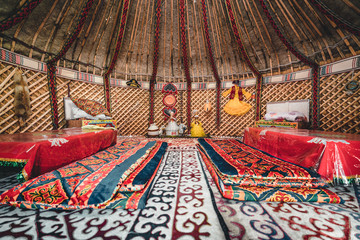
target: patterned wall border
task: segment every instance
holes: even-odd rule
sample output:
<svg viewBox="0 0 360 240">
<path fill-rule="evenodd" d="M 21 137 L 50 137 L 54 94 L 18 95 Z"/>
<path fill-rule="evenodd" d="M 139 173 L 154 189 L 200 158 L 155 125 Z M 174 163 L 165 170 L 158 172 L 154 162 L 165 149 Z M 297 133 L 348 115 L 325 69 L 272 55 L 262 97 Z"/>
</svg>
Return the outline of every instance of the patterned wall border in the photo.
<svg viewBox="0 0 360 240">
<path fill-rule="evenodd" d="M 23 67 L 28 69 L 40 71 L 45 73 L 47 70 L 46 63 L 38 61 L 22 55 L 0 48 L 0 61 Z M 330 64 L 324 65 L 320 67 L 320 76 L 324 76 L 349 71 L 356 69 L 360 69 L 360 55 L 341 60 Z M 103 77 L 101 76 L 81 72 L 65 68 L 59 67 L 57 69 L 57 76 L 69 79 L 82 81 L 99 84 L 103 85 Z M 307 69 L 305 70 L 299 71 L 287 74 L 270 76 L 268 77 L 263 77 L 264 84 L 271 84 L 288 82 L 293 81 L 299 81 L 311 79 L 311 69 Z M 192 89 L 196 90 L 207 89 L 216 89 L 216 82 L 210 82 L 208 83 L 192 83 Z M 124 87 L 128 87 L 125 80 L 115 79 L 110 79 L 111 86 Z M 242 87 L 246 87 L 255 86 L 256 82 L 255 78 L 245 79 L 240 81 Z M 221 83 L 221 88 L 228 88 L 232 86 L 232 81 L 225 81 Z M 186 90 L 186 83 L 175 83 L 174 85 L 180 90 Z M 140 82 L 139 83 L 143 89 L 149 89 L 149 82 Z M 158 83 L 154 86 L 156 90 L 161 90 L 166 83 Z"/>
</svg>

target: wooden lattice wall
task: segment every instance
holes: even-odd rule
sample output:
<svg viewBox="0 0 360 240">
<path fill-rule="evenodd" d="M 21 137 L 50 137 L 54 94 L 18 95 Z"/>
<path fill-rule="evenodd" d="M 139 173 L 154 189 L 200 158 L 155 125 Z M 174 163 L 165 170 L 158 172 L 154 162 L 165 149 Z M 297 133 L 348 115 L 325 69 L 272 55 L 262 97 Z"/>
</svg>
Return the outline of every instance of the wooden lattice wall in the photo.
<svg viewBox="0 0 360 240">
<path fill-rule="evenodd" d="M 193 90 L 191 96 L 191 108 L 198 110 L 199 119 L 202 123 L 205 132 L 213 136 L 242 136 L 245 127 L 251 126 L 254 124 L 255 116 L 254 100 L 244 100 L 249 103 L 254 107 L 249 112 L 242 116 L 233 116 L 228 114 L 223 111 L 223 108 L 229 100 L 228 98 L 221 97 L 221 123 L 218 129 L 216 125 L 215 90 Z M 155 123 L 159 126 L 167 125 L 164 121 L 164 115 L 162 114 L 162 110 L 165 105 L 163 105 L 162 101 L 164 94 L 159 91 L 155 91 L 155 106 L 154 110 L 155 118 Z M 175 106 L 178 110 L 177 121 L 179 125 L 181 117 L 183 119 L 183 123 L 186 124 L 187 114 L 186 108 L 187 100 L 187 95 L 186 91 L 179 91 L 177 98 L 177 102 Z M 211 103 L 213 109 L 209 112 L 204 112 L 204 106 L 208 98 Z M 256 90 L 253 86 L 249 88 L 245 88 L 245 90 L 252 93 Z M 183 102 L 181 103 L 181 96 Z"/>
<path fill-rule="evenodd" d="M 288 83 L 272 84 L 264 85 L 263 88 L 261 102 L 261 120 L 266 113 L 266 104 L 270 102 L 287 101 L 294 100 L 311 99 L 312 93 L 312 85 L 310 79 L 305 81 L 287 82 Z"/>
<path fill-rule="evenodd" d="M 47 75 L 44 73 L 22 69 L 22 70 L 27 78 L 30 94 L 30 101 L 32 113 L 26 121 L 26 125 L 20 128 L 18 120 L 14 112 L 14 89 L 13 78 L 16 68 L 15 66 L 0 62 L 0 134 L 9 134 L 23 132 L 28 132 L 48 130 L 52 129 L 51 115 L 51 111 L 49 99 L 49 94 L 47 82 Z"/>
<path fill-rule="evenodd" d="M 104 105 L 104 93 L 103 86 L 98 84 L 93 84 L 80 81 L 70 80 L 62 78 L 57 77 L 57 95 L 58 103 L 59 123 L 59 127 L 64 128 L 66 123 L 64 113 L 63 98 L 70 95 L 70 97 L 75 98 L 83 98 L 96 101 Z"/>
<path fill-rule="evenodd" d="M 52 130 L 51 113 L 47 81 L 47 77 L 45 73 L 22 69 L 27 78 L 30 92 L 32 114 L 28 119 L 25 127 L 20 128 L 17 119 L 14 115 L 14 95 L 13 76 L 15 72 L 15 66 L 0 62 L 0 133 L 9 134 L 13 133 Z M 360 134 L 360 89 L 350 95 L 345 92 L 345 85 L 353 79 L 359 81 L 360 77 L 360 70 L 353 72 L 343 73 L 322 77 L 320 81 L 320 126 L 322 130 L 352 133 Z M 112 111 L 113 118 L 117 121 L 117 126 L 120 135 L 145 135 L 148 127 L 149 111 L 149 90 L 130 88 L 111 87 Z M 215 90 L 194 90 L 191 97 L 192 109 L 199 109 L 198 114 L 206 132 L 213 136 L 242 136 L 244 128 L 253 125 L 255 117 L 254 100 L 245 100 L 254 106 L 248 113 L 240 117 L 228 115 L 223 110 L 224 105 L 228 102 L 228 98 L 221 97 L 221 124 L 219 130 L 216 126 Z M 71 97 L 89 99 L 104 103 L 104 91 L 102 85 L 87 83 L 57 77 L 57 93 L 60 129 L 65 127 L 63 97 L 68 95 L 69 88 Z M 312 86 L 311 80 L 267 85 L 263 86 L 261 114 L 263 118 L 266 111 L 266 103 L 271 102 L 305 99 L 311 99 Z M 155 91 L 155 122 L 159 127 L 165 125 L 162 110 L 164 106 L 162 102 L 164 94 L 159 91 Z M 181 118 L 186 124 L 186 91 L 179 91 L 175 107 L 179 110 L 177 118 L 179 124 Z M 207 114 L 203 109 L 208 98 L 212 105 L 212 110 Z M 256 91 L 254 87 L 244 89 L 250 92 Z"/>
<path fill-rule="evenodd" d="M 350 95 L 346 93 L 345 88 L 346 84 L 353 79 L 359 81 L 360 77 L 360 70 L 321 77 L 320 82 L 320 130 L 360 134 L 360 89 Z M 312 91 L 312 87 L 311 80 L 303 81 L 266 85 L 263 87 L 262 98 L 262 107 L 261 114 L 264 118 L 266 111 L 266 103 L 271 102 L 307 99 L 311 101 Z M 310 108 L 310 119 L 312 118 Z"/>
<path fill-rule="evenodd" d="M 360 81 L 360 70 L 354 72 L 350 72 L 332 75 L 321 78 L 321 88 L 320 92 L 321 106 L 320 110 L 321 114 L 321 123 L 320 127 L 324 130 L 329 131 L 352 133 L 360 134 L 360 88 L 352 94 L 346 93 L 345 88 L 346 84 L 352 80 Z"/>
<path fill-rule="evenodd" d="M 149 114 L 149 91 L 147 90 L 133 88 L 129 88 L 111 87 L 111 99 L 112 115 L 115 120 L 117 120 L 117 126 L 119 134 L 123 136 L 134 135 L 145 135 L 147 131 L 148 126 Z"/>
</svg>

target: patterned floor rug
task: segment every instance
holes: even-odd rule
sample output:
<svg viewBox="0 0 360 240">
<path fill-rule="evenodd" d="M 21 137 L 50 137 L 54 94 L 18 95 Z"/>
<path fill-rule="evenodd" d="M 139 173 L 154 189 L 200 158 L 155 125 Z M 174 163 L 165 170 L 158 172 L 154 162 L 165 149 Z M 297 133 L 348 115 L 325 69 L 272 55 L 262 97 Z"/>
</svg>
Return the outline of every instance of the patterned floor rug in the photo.
<svg viewBox="0 0 360 240">
<path fill-rule="evenodd" d="M 55 210 L 31 209 L 22 209 L 4 205 L 0 206 L 0 239 L 148 239 L 295 239 L 360 239 L 360 228 L 359 187 L 345 186 L 330 188 L 345 200 L 345 204 L 295 203 L 265 202 L 242 202 L 223 198 L 201 159 L 192 139 L 188 140 L 175 140 L 169 141 L 169 147 L 162 162 L 149 195 L 145 208 L 136 210 L 112 209 Z M 0 193 L 17 184 L 15 176 L 0 179 Z"/>
</svg>

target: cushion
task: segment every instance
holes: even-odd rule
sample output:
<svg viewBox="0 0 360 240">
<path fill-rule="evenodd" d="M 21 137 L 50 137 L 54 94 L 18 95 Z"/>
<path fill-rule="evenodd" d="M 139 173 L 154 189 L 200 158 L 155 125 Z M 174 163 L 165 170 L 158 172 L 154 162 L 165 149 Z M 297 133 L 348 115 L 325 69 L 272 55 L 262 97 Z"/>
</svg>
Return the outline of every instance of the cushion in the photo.
<svg viewBox="0 0 360 240">
<path fill-rule="evenodd" d="M 100 114 L 104 114 L 107 116 L 111 116 L 111 115 L 105 107 L 106 106 L 104 106 L 96 101 L 92 100 L 84 99 L 80 99 L 82 98 L 76 99 L 72 98 L 72 100 L 77 107 L 84 111 L 92 116 L 95 116 Z"/>
</svg>

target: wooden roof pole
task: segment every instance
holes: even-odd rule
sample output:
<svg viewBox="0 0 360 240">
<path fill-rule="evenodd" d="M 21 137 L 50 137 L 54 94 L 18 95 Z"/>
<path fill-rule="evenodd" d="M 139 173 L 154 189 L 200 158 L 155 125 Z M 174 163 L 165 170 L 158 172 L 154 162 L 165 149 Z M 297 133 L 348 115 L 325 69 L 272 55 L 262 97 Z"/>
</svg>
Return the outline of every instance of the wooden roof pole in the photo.
<svg viewBox="0 0 360 240">
<path fill-rule="evenodd" d="M 352 1 L 347 0 L 343 0 L 344 3 L 350 7 L 354 9 L 353 10 L 357 12 L 359 15 L 360 13 L 360 9 L 351 2 Z"/>
<path fill-rule="evenodd" d="M 151 4 L 152 1 L 146 1 L 147 9 L 146 13 L 146 17 L 143 35 L 141 39 L 141 43 L 140 44 L 139 49 L 144 50 L 141 53 L 140 57 L 139 62 L 141 66 L 145 65 L 145 63 L 142 63 L 142 59 L 143 55 L 146 55 L 146 42 L 148 31 L 147 33 L 148 27 L 148 23 L 150 22 L 149 17 L 150 8 Z M 148 73 L 147 68 L 148 70 L 147 63 L 146 65 L 146 74 Z M 146 77 L 146 80 L 148 80 L 148 74 Z"/>
<path fill-rule="evenodd" d="M 51 8 L 42 22 L 38 28 L 33 38 L 31 46 L 34 47 L 38 36 L 43 28 L 45 24 L 54 10 L 58 2 L 58 0 L 55 0 L 53 3 Z M 29 55 L 30 59 L 31 57 L 32 59 L 33 49 L 31 49 Z"/>
<path fill-rule="evenodd" d="M 136 46 L 137 51 L 136 56 L 136 63 L 135 72 L 136 74 L 140 74 L 142 71 L 141 66 L 141 60 L 144 50 L 143 46 L 142 48 L 143 42 L 145 39 L 147 27 L 147 20 L 149 11 L 147 10 L 146 13 L 147 14 L 143 14 L 141 20 L 141 27 L 139 31 L 140 31 L 140 39 L 137 43 L 137 48 Z M 147 9 L 148 9 L 150 4 L 148 0 L 146 0 L 144 3 L 144 7 L 145 9 L 147 5 L 148 6 Z M 138 70 L 138 65 L 139 67 L 140 70 Z M 136 75 L 136 80 L 138 80 L 137 77 Z M 116 72 L 115 73 L 116 75 Z"/>
<path fill-rule="evenodd" d="M 108 41 L 106 49 L 106 57 L 104 57 L 102 65 L 103 68 L 105 68 L 107 64 L 109 64 L 111 60 L 111 53 L 112 49 L 111 49 L 114 44 L 113 41 L 114 37 L 120 30 L 121 29 L 117 29 L 117 25 L 120 28 L 119 23 L 119 15 L 120 17 L 123 10 L 122 7 L 124 5 L 120 4 L 121 0 L 119 0 L 119 4 L 117 6 L 115 18 L 113 20 L 113 24 L 111 28 L 109 41 Z M 109 21 L 110 23 L 111 16 L 108 16 Z"/>
<path fill-rule="evenodd" d="M 10 29 L 13 26 L 17 24 L 26 18 L 38 5 L 41 1 L 42 0 L 29 0 L 13 15 L 7 18 L 0 22 L 0 32 Z"/>
<path fill-rule="evenodd" d="M 356 26 L 355 26 L 341 17 L 339 16 L 330 9 L 322 2 L 318 0 L 308 0 L 312 5 L 318 9 L 318 11 L 325 15 L 328 18 L 335 23 L 341 28 L 342 28 L 355 35 L 360 36 L 360 28 Z"/>
<path fill-rule="evenodd" d="M 221 127 L 220 126 L 220 100 L 221 82 L 220 77 L 219 77 L 217 68 L 213 55 L 211 42 L 209 34 L 209 29 L 207 19 L 207 12 L 206 7 L 205 0 L 201 0 L 202 6 L 204 29 L 206 40 L 206 42 L 208 53 L 210 63 L 216 82 L 216 120 L 217 128 Z"/>
<path fill-rule="evenodd" d="M 261 99 L 262 79 L 262 75 L 254 65 L 247 54 L 246 50 L 242 42 L 239 31 L 238 31 L 235 20 L 232 10 L 230 2 L 230 0 L 226 0 L 226 5 L 228 13 L 228 17 L 229 17 L 233 30 L 234 35 L 239 46 L 242 55 L 245 60 L 246 63 L 256 77 L 256 120 L 259 120 L 261 111 L 260 110 L 261 106 L 260 101 L 261 103 Z"/>
<path fill-rule="evenodd" d="M 225 40 L 226 36 L 225 29 L 221 29 L 220 24 L 222 21 L 219 16 L 220 12 L 218 9 L 218 5 L 219 5 L 218 1 L 214 1 L 216 2 L 212 4 L 212 7 L 210 3 L 208 6 L 209 12 L 208 10 L 209 15 L 210 27 L 212 33 L 213 45 L 215 52 L 215 61 L 218 65 L 218 74 L 221 82 L 225 77 L 229 79 L 231 75 L 232 80 L 234 71 L 233 67 L 230 63 L 232 62 L 231 57 L 234 58 L 236 57 L 231 54 L 229 44 L 226 44 Z M 228 57 L 224 57 L 224 55 L 227 56 Z M 223 75 L 223 77 L 219 76 Z M 220 46 L 223 45 L 223 47 Z"/>
<path fill-rule="evenodd" d="M 122 42 L 128 15 L 128 11 L 130 3 L 130 0 L 124 0 L 123 4 L 123 8 L 121 20 L 120 27 L 116 43 L 116 47 L 111 59 L 110 64 L 106 71 L 105 70 L 104 79 L 104 86 L 105 104 L 108 111 L 111 112 L 110 85 L 110 74 L 114 68 L 119 54 Z"/>
<path fill-rule="evenodd" d="M 148 73 L 149 63 L 150 51 L 151 35 L 152 37 L 151 30 L 149 30 L 148 39 L 148 40 L 145 46 L 147 47 L 146 61 L 146 65 L 147 71 Z M 149 23 L 150 28 L 151 28 L 153 20 L 154 13 L 154 9 L 156 9 L 155 4 L 157 2 L 153 1 L 150 1 L 150 6 L 149 6 L 151 9 L 151 13 L 149 17 L 150 17 L 150 25 Z"/>
<path fill-rule="evenodd" d="M 200 31 L 196 32 L 198 33 L 200 37 L 199 40 L 201 40 L 202 44 L 200 44 L 200 52 L 206 52 L 206 47 L 204 31 L 204 25 L 203 21 L 200 21 L 199 23 L 200 27 Z M 205 59 L 208 59 L 206 55 L 202 56 L 200 57 L 202 57 L 201 62 L 201 80 L 204 82 L 206 78 L 208 71 L 208 69 L 209 65 L 207 64 L 206 63 Z M 201 1 L 199 1 L 198 4 L 198 8 L 201 12 L 202 5 L 201 7 Z M 200 17 L 200 12 L 199 14 L 199 19 Z"/>
<path fill-rule="evenodd" d="M 257 21 L 249 1 L 245 2 L 244 1 L 245 8 L 246 6 L 245 4 L 249 5 L 246 7 L 250 10 L 247 12 L 250 12 L 253 19 L 253 21 L 255 24 L 256 28 L 254 28 L 254 30 L 256 29 L 258 30 L 258 34 L 255 35 L 259 35 L 262 41 L 262 43 L 265 47 L 266 51 L 268 55 L 269 59 L 271 59 L 271 54 L 269 49 L 270 49 L 267 45 L 265 41 L 261 30 L 260 29 L 259 25 Z M 266 58 L 264 55 L 265 65 L 266 63 L 265 68 L 266 68 L 270 67 L 272 70 L 272 65 L 268 66 L 267 66 L 266 62 Z M 260 19 L 262 19 L 261 16 Z M 251 20 L 250 22 L 252 22 Z M 260 57 L 259 59 L 261 59 Z M 249 17 L 250 19 L 250 16 Z M 260 61 L 261 63 L 261 60 Z"/>
<path fill-rule="evenodd" d="M 154 100 L 155 96 L 154 95 L 155 85 L 158 67 L 159 47 L 160 38 L 159 40 L 160 32 L 161 11 L 161 4 L 162 0 L 157 0 L 156 3 L 156 20 L 155 24 L 154 41 L 154 48 L 153 63 L 153 67 L 152 76 L 150 80 L 150 109 L 149 120 L 149 124 L 152 124 L 154 121 Z"/>
<path fill-rule="evenodd" d="M 98 50 L 100 49 L 100 45 L 101 43 L 106 30 L 111 18 L 114 7 L 114 4 L 110 4 L 110 1 L 108 1 L 106 6 L 105 13 L 102 18 L 99 24 L 98 23 L 98 28 L 95 34 L 92 42 L 94 43 L 91 50 L 92 50 L 94 47 L 95 51 L 93 55 L 93 59 L 92 61 L 94 66 L 96 64 L 97 54 Z M 101 76 L 103 73 L 103 69 L 101 69 Z M 95 74 L 95 69 L 93 69 L 93 74 Z M 90 54 L 88 58 L 89 60 L 90 58 Z M 98 41 L 97 43 L 95 42 Z M 104 22 L 105 20 L 105 24 Z"/>
<path fill-rule="evenodd" d="M 203 71 L 202 65 L 202 61 L 201 50 L 199 43 L 199 29 L 196 12 L 196 2 L 194 2 L 192 3 L 193 9 L 193 20 L 195 27 L 194 31 L 196 38 L 194 38 L 195 42 L 194 45 L 195 57 L 196 63 L 194 67 L 196 68 L 196 77 L 197 75 L 199 80 L 201 79 L 203 83 L 204 81 L 204 79 L 201 72 L 200 74 L 200 71 Z M 200 77 L 201 76 L 203 77 Z"/>
<path fill-rule="evenodd" d="M 174 36 L 174 29 L 173 31 L 174 25 L 173 26 L 174 20 L 174 1 L 169 1 L 171 2 L 170 13 L 171 20 L 170 25 L 170 52 L 169 59 L 170 57 L 169 72 L 171 73 L 171 77 L 175 76 L 174 75 L 173 62 L 173 54 Z"/>
<path fill-rule="evenodd" d="M 293 54 L 301 61 L 312 68 L 312 82 L 313 86 L 312 103 L 312 111 L 313 115 L 312 122 L 312 128 L 317 130 L 319 123 L 318 124 L 319 113 L 319 103 L 318 99 L 319 93 L 319 65 L 304 55 L 294 48 L 290 42 L 286 39 L 282 29 L 278 25 L 272 16 L 268 8 L 267 0 L 259 0 L 264 12 L 272 26 L 282 42 L 287 48 Z"/>
<path fill-rule="evenodd" d="M 277 65 L 278 65 L 278 71 L 279 75 L 281 73 L 280 68 L 280 60 L 278 54 L 278 52 L 274 49 L 274 45 L 272 41 L 272 39 L 263 19 L 263 15 L 261 15 L 257 6 L 255 2 L 257 0 L 252 0 L 254 7 L 259 18 L 261 22 L 261 24 L 263 28 L 270 43 L 270 46 L 275 56 Z M 273 74 L 273 71 L 272 60 L 270 57 L 271 74 Z M 254 19 L 256 19 L 255 17 Z"/>
<path fill-rule="evenodd" d="M 50 42 L 54 42 L 52 41 L 58 30 L 62 24 L 69 11 L 71 6 L 72 6 L 74 0 L 72 0 L 69 4 L 69 0 L 65 0 L 67 1 L 64 3 L 62 8 L 57 18 L 46 43 L 44 47 L 44 52 L 47 52 Z M 41 61 L 44 61 L 46 55 L 43 52 L 41 59 Z"/>
<path fill-rule="evenodd" d="M 313 32 L 312 34 L 312 32 L 310 26 L 309 27 L 307 23 L 309 23 L 311 26 L 321 38 L 324 43 L 326 47 L 326 49 L 331 59 L 331 61 L 334 61 L 334 58 L 332 54 L 331 50 L 327 41 L 324 37 L 323 39 L 323 35 L 321 32 L 316 26 L 313 22 L 308 16 L 303 9 L 298 3 L 297 0 L 293 0 L 289 2 L 292 7 L 296 12 L 298 16 L 304 24 L 308 31 L 313 37 L 318 44 L 319 45 L 321 44 Z M 293 4 L 293 3 L 296 5 L 297 9 L 295 9 L 295 7 Z M 305 17 L 306 21 L 304 19 Z"/>
<path fill-rule="evenodd" d="M 252 53 L 255 59 L 256 62 L 259 58 L 256 52 L 256 50 L 253 43 L 252 43 L 250 35 L 245 23 L 245 18 L 243 17 L 246 17 L 241 10 L 240 3 L 241 1 L 235 1 L 236 4 L 234 4 L 234 11 L 236 11 L 236 6 L 241 17 L 241 24 L 240 22 L 236 17 L 236 15 L 234 15 L 236 26 L 239 26 L 238 30 L 241 40 L 243 40 L 243 36 L 246 34 L 249 46 L 251 46 L 246 49 L 247 55 L 248 55 Z M 246 2 L 243 0 L 242 0 L 244 10 L 245 10 L 246 15 L 250 18 L 250 16 L 247 11 L 251 11 L 247 8 Z M 241 26 L 243 26 L 243 32 L 242 29 L 240 27 Z M 255 33 L 255 28 L 254 31 Z"/>
<path fill-rule="evenodd" d="M 57 98 L 56 95 L 56 68 L 55 64 L 60 58 L 64 56 L 75 40 L 80 32 L 84 24 L 94 0 L 88 0 L 84 6 L 78 18 L 78 23 L 74 31 L 70 34 L 65 43 L 62 47 L 58 54 L 56 55 L 47 62 L 47 68 L 48 82 L 50 94 L 49 93 L 52 116 L 53 129 L 57 129 L 59 127 L 58 118 Z"/>
<path fill-rule="evenodd" d="M 136 41 L 137 35 L 137 31 L 139 24 L 141 11 L 140 2 L 143 2 L 141 1 L 137 1 L 135 14 L 134 19 L 132 22 L 133 23 L 130 38 L 129 44 L 126 54 L 126 58 L 125 69 L 126 67 L 125 76 L 125 80 L 127 80 L 129 76 L 130 80 L 132 78 L 129 71 L 128 70 L 129 62 L 131 66 L 132 57 L 134 52 L 134 48 L 133 50 Z"/>
<path fill-rule="evenodd" d="M 80 48 L 81 48 L 80 51 L 79 55 L 75 63 L 76 64 L 77 64 L 81 62 L 81 58 L 83 51 L 85 45 L 89 36 L 90 30 L 94 27 L 96 26 L 94 24 L 95 18 L 98 14 L 97 13 L 99 9 L 101 1 L 100 0 L 96 6 L 96 7 L 92 16 L 92 18 L 86 31 L 83 39 L 82 40 Z M 81 70 L 80 67 L 80 63 L 79 65 L 79 71 Z"/>
<path fill-rule="evenodd" d="M 324 25 L 326 24 L 323 20 L 319 15 L 318 13 L 308 1 L 309 0 L 304 0 L 304 2 L 311 12 L 320 23 Z M 343 39 L 344 42 L 349 49 L 349 51 L 353 52 L 352 46 L 351 48 L 349 41 L 345 38 L 344 40 L 344 36 L 342 33 L 340 29 L 336 28 L 336 26 L 332 26 L 337 29 L 336 30 L 339 35 L 340 38 Z M 336 49 L 341 57 L 341 58 L 345 58 L 345 55 L 342 50 L 339 46 L 336 46 Z M 330 24 L 334 24 L 334 23 L 330 21 L 329 20 Z"/>
<path fill-rule="evenodd" d="M 224 21 L 223 20 L 223 18 L 228 19 L 224 4 L 218 1 L 215 1 L 215 6 L 214 13 L 215 11 L 219 14 L 216 14 L 224 17 L 218 20 L 218 29 L 219 33 L 221 28 L 220 38 L 219 42 L 221 40 L 219 43 L 219 47 L 220 49 L 220 42 L 222 47 L 222 49 L 225 49 L 226 54 L 232 56 L 233 56 L 234 59 L 236 64 L 237 69 L 237 73 L 241 73 L 243 77 L 245 75 L 243 74 L 245 70 L 243 63 L 239 57 L 239 62 L 238 59 L 237 52 L 238 48 L 236 47 L 237 48 L 232 47 L 230 51 L 229 46 L 230 44 L 227 42 L 231 41 L 231 36 L 232 30 L 230 27 L 231 25 L 229 21 Z M 222 28 L 221 27 L 223 22 L 226 22 L 224 23 L 229 25 L 230 26 L 225 28 Z M 239 74 L 235 77 L 233 73 L 232 74 L 232 79 L 237 78 L 239 78 Z M 223 62 L 222 55 L 220 58 L 221 63 Z M 223 73 L 224 75 L 224 71 L 222 71 Z"/>
<path fill-rule="evenodd" d="M 221 42 L 225 40 L 223 34 L 220 34 L 220 28 L 219 24 L 221 23 L 221 20 L 217 11 L 217 6 L 218 2 L 216 0 L 211 7 L 209 5 L 209 14 L 210 24 L 213 34 L 213 39 L 215 51 L 215 62 L 222 65 L 221 66 L 220 70 L 218 67 L 218 71 L 219 75 L 224 74 L 223 58 L 222 57 L 225 52 L 228 56 L 232 56 L 229 52 L 228 48 L 221 49 Z M 227 43 L 226 46 L 228 46 Z M 210 16 L 212 15 L 213 17 Z"/>
<path fill-rule="evenodd" d="M 163 76 L 164 82 L 167 82 L 166 78 L 165 80 L 166 72 L 165 64 L 166 60 L 166 42 L 167 38 L 165 37 L 163 39 Z M 166 0 L 164 0 L 164 17 L 165 15 L 164 21 L 164 25 L 163 23 L 164 29 L 163 27 L 164 31 L 163 37 L 164 36 L 166 36 L 166 34 L 167 28 L 166 30 L 167 24 L 167 13 Z M 168 81 L 171 82 L 171 80 Z"/>
<path fill-rule="evenodd" d="M 186 24 L 186 19 L 185 15 L 186 7 L 185 0 L 179 0 L 179 9 L 180 31 L 181 47 L 185 74 L 187 89 L 187 128 L 189 132 L 190 130 L 191 116 L 191 81 L 189 65 L 188 59 L 187 38 Z"/>
</svg>

